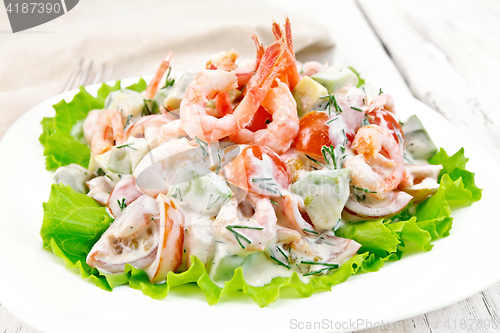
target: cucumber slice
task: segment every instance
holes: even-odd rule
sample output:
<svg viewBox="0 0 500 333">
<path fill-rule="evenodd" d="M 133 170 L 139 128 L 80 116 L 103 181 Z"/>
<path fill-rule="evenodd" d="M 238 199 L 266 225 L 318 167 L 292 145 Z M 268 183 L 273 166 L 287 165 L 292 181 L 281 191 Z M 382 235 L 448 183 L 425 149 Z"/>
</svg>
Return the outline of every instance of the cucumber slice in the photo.
<svg viewBox="0 0 500 333">
<path fill-rule="evenodd" d="M 404 136 L 404 147 L 407 152 L 410 153 L 413 159 L 420 160 L 427 160 L 437 153 L 438 150 L 428 133 L 416 115 L 414 115 L 409 118 L 403 123 L 402 128 Z"/>
<path fill-rule="evenodd" d="M 328 68 L 311 76 L 311 78 L 319 83 L 324 86 L 327 90 L 330 95 L 339 89 L 350 83 L 356 87 L 357 87 L 359 81 L 357 76 L 352 70 L 347 67 L 343 66 L 332 66 Z"/>
</svg>

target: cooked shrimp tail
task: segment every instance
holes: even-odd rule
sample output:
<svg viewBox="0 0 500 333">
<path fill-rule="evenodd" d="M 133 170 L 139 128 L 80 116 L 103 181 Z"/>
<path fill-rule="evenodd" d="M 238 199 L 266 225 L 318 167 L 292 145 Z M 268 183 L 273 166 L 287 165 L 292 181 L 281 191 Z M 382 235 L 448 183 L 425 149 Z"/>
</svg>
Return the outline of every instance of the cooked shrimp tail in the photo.
<svg viewBox="0 0 500 333">
<path fill-rule="evenodd" d="M 122 116 L 116 110 L 106 110 L 99 115 L 99 116 L 93 132 L 91 144 L 91 150 L 94 155 L 99 155 L 110 150 L 114 143 L 119 144 L 123 143 L 123 127 Z"/>
<path fill-rule="evenodd" d="M 253 36 L 252 34 L 252 39 L 254 42 L 256 48 L 256 52 L 255 71 L 257 71 L 259 67 L 259 66 L 265 51 L 263 44 L 259 41 L 257 36 L 254 34 Z"/>
<path fill-rule="evenodd" d="M 158 90 L 159 85 L 165 73 L 170 67 L 170 61 L 173 55 L 174 54 L 170 51 L 160 65 L 153 78 L 149 84 L 148 84 L 145 95 L 145 98 L 149 99 L 153 99 L 155 95 Z"/>
<path fill-rule="evenodd" d="M 278 41 L 268 47 L 265 51 L 256 74 L 249 83 L 246 95 L 234 111 L 234 115 L 240 128 L 245 128 L 252 120 L 254 116 L 268 92 L 281 69 L 281 64 L 283 60 L 284 47 L 282 42 Z"/>
</svg>

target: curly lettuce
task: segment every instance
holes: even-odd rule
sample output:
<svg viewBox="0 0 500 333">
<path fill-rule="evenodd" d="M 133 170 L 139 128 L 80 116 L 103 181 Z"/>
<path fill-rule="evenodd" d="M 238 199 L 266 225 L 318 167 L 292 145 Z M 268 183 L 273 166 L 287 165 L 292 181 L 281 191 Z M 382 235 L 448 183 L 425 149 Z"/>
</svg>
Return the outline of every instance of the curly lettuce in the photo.
<svg viewBox="0 0 500 333">
<path fill-rule="evenodd" d="M 233 295 L 240 291 L 251 298 L 262 307 L 276 301 L 282 288 L 290 287 L 296 290 L 301 297 L 308 297 L 314 292 L 324 290 L 330 290 L 332 286 L 343 282 L 356 273 L 361 265 L 366 255 L 357 255 L 352 258 L 332 274 L 313 278 L 309 283 L 302 283 L 295 271 L 289 278 L 279 277 L 275 278 L 267 285 L 260 287 L 251 286 L 245 282 L 241 266 L 236 270 L 231 280 L 227 281 L 222 288 L 216 285 L 209 277 L 205 267 L 198 258 L 191 256 L 192 263 L 187 271 L 180 273 L 169 272 L 166 282 L 159 284 L 151 284 L 146 273 L 127 264 L 124 273 L 112 274 L 104 274 L 86 264 L 86 258 L 92 247 L 112 221 L 105 209 L 90 197 L 76 192 L 67 186 L 53 184 L 48 202 L 44 204 L 44 215 L 43 224 L 40 232 L 45 249 L 50 250 L 64 261 L 68 269 L 77 268 L 83 278 L 89 279 L 102 289 L 109 291 L 118 286 L 127 284 L 132 288 L 140 290 L 146 295 L 156 299 L 162 299 L 166 297 L 170 289 L 187 283 L 196 283 L 205 295 L 209 304 L 216 304 L 224 294 Z"/>
<path fill-rule="evenodd" d="M 462 149 L 450 157 L 442 148 L 429 162 L 444 165 L 439 177 L 440 187 L 436 193 L 418 205 L 415 211 L 410 213 L 409 207 L 390 219 L 346 224 L 335 232 L 337 236 L 355 240 L 362 245 L 357 254 L 332 274 L 312 277 L 309 283 L 303 283 L 294 271 L 290 277 L 276 277 L 268 284 L 261 287 L 252 286 L 245 282 L 241 266 L 236 269 L 232 278 L 220 287 L 211 280 L 204 266 L 198 258 L 191 257 L 191 265 L 187 271 L 180 273 L 170 272 L 164 284 L 151 284 L 146 273 L 127 264 L 124 272 L 117 274 L 104 274 L 86 264 L 86 258 L 92 247 L 112 222 L 105 209 L 92 199 L 63 185 L 52 185 L 50 199 L 43 205 L 44 217 L 40 234 L 43 240 L 43 247 L 63 259 L 68 269 L 77 269 L 82 277 L 90 280 L 103 290 L 111 291 L 120 285 L 128 285 L 155 299 L 164 299 L 172 288 L 189 283 L 196 283 L 205 296 L 209 304 L 217 304 L 223 295 L 231 295 L 240 292 L 250 297 L 261 307 L 266 306 L 277 300 L 283 288 L 292 288 L 302 297 L 307 297 L 318 291 L 331 290 L 332 286 L 343 282 L 355 274 L 379 271 L 387 260 L 400 260 L 405 253 L 416 250 L 430 251 L 435 240 L 449 236 L 453 220 L 450 216 L 452 208 L 470 205 L 481 199 L 481 190 L 476 186 L 473 173 L 465 169 L 467 160 Z M 104 107 L 104 101 L 110 92 L 121 88 L 119 81 L 113 86 L 103 85 L 95 98 L 82 88 L 70 103 L 63 101 L 55 105 L 56 116 L 42 119 L 43 133 L 39 139 L 44 147 L 47 169 L 52 170 L 64 165 L 74 163 L 87 167 L 90 155 L 90 151 L 75 127 L 84 120 L 90 110 Z M 140 92 L 146 89 L 146 83 L 142 81 L 126 88 Z"/>
<path fill-rule="evenodd" d="M 43 132 L 39 138 L 40 143 L 44 146 L 44 153 L 47 170 L 54 170 L 60 167 L 74 163 L 88 168 L 90 157 L 90 150 L 83 137 L 81 126 L 88 113 L 92 110 L 104 108 L 104 103 L 109 93 L 121 89 L 121 84 L 119 80 L 112 86 L 103 84 L 98 92 L 96 97 L 87 92 L 83 86 L 79 88 L 80 90 L 68 104 L 64 99 L 53 106 L 55 110 L 55 117 L 44 117 L 41 122 Z M 125 88 L 139 92 L 146 90 L 147 85 L 146 82 L 142 79 L 137 83 Z"/>
<path fill-rule="evenodd" d="M 363 264 L 361 272 L 379 270 L 387 260 L 394 259 L 399 260 L 405 252 L 413 251 L 415 246 L 422 251 L 430 251 L 433 246 L 431 242 L 449 235 L 452 227 L 453 218 L 450 216 L 452 208 L 469 205 L 481 199 L 481 190 L 477 187 L 474 180 L 474 173 L 467 171 L 465 167 L 468 160 L 464 155 L 463 148 L 450 157 L 443 148 L 428 161 L 432 164 L 442 164 L 443 168 L 438 179 L 440 186 L 437 192 L 418 205 L 414 214 L 409 213 L 408 208 L 390 219 L 355 223 L 349 223 L 339 229 L 337 235 L 341 237 L 353 239 L 362 245 L 358 252 L 368 254 Z"/>
</svg>

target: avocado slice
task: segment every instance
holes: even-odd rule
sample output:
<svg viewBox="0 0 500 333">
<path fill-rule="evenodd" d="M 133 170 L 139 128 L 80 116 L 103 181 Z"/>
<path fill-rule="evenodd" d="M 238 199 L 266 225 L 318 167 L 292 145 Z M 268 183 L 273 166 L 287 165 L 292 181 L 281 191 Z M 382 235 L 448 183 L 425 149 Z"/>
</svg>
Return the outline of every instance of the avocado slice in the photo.
<svg viewBox="0 0 500 333">
<path fill-rule="evenodd" d="M 404 135 L 404 148 L 414 159 L 419 160 L 427 160 L 437 153 L 438 150 L 428 133 L 416 115 L 413 115 L 404 122 L 402 126 L 402 130 Z"/>
<path fill-rule="evenodd" d="M 118 148 L 116 147 L 112 147 L 107 165 L 107 169 L 112 172 L 120 174 L 132 174 L 130 159 L 128 152 L 128 148 L 124 147 Z"/>
<path fill-rule="evenodd" d="M 105 101 L 105 109 L 118 110 L 125 119 L 130 115 L 135 117 L 140 115 L 144 107 L 144 100 L 141 94 L 135 91 L 127 89 L 122 89 L 117 91 L 111 92 L 108 96 Z"/>
<path fill-rule="evenodd" d="M 327 89 L 320 84 L 309 77 L 305 75 L 301 80 L 295 87 L 292 91 L 292 94 L 297 104 L 297 109 L 299 118 L 301 118 L 306 114 L 317 109 L 324 100 L 319 97 L 323 96 L 328 95 Z"/>
<path fill-rule="evenodd" d="M 350 179 L 350 169 L 340 169 L 336 170 L 328 169 L 323 169 L 310 172 L 292 185 L 292 191 L 298 195 L 304 200 L 306 212 L 315 226 L 321 230 L 331 230 L 337 223 L 350 193 L 349 183 Z"/>
<path fill-rule="evenodd" d="M 192 73 L 186 72 L 177 80 L 175 82 L 168 94 L 168 95 L 163 102 L 163 106 L 168 110 L 174 110 L 179 109 L 181 101 L 185 96 L 188 87 L 197 77 L 200 73 Z"/>
<path fill-rule="evenodd" d="M 324 86 L 327 90 L 330 95 L 339 89 L 350 83 L 356 87 L 357 87 L 359 81 L 357 75 L 350 69 L 348 67 L 335 65 L 337 66 L 332 66 L 326 69 L 311 76 L 311 78 L 319 83 Z"/>
</svg>

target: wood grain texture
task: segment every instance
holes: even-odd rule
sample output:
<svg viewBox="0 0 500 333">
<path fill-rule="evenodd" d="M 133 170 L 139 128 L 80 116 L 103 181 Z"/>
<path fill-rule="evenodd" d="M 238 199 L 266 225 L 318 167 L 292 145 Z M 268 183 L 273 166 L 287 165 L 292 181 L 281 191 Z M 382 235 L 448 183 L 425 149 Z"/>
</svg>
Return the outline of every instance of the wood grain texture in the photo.
<svg viewBox="0 0 500 333">
<path fill-rule="evenodd" d="M 498 103 L 498 78 L 500 74 L 500 2 L 485 0 L 478 1 L 468 0 L 438 0 L 401 1 L 389 0 L 360 0 L 359 4 L 415 96 L 445 116 L 488 151 L 500 153 L 500 115 Z"/>
<path fill-rule="evenodd" d="M 377 34 L 414 95 L 419 99 L 441 113 L 498 160 L 500 155 L 500 115 L 498 103 L 498 79 L 500 72 L 500 2 L 487 0 L 475 1 L 426 0 L 412 1 L 378 0 L 358 0 L 358 4 Z M 399 328 L 395 322 L 389 330 L 366 330 L 365 333 L 383 332 L 500 332 L 500 318 L 498 310 L 500 303 L 500 283 L 484 291 L 458 303 L 430 313 L 403 321 L 402 324 L 424 322 L 424 328 L 415 326 L 411 330 Z"/>
</svg>

